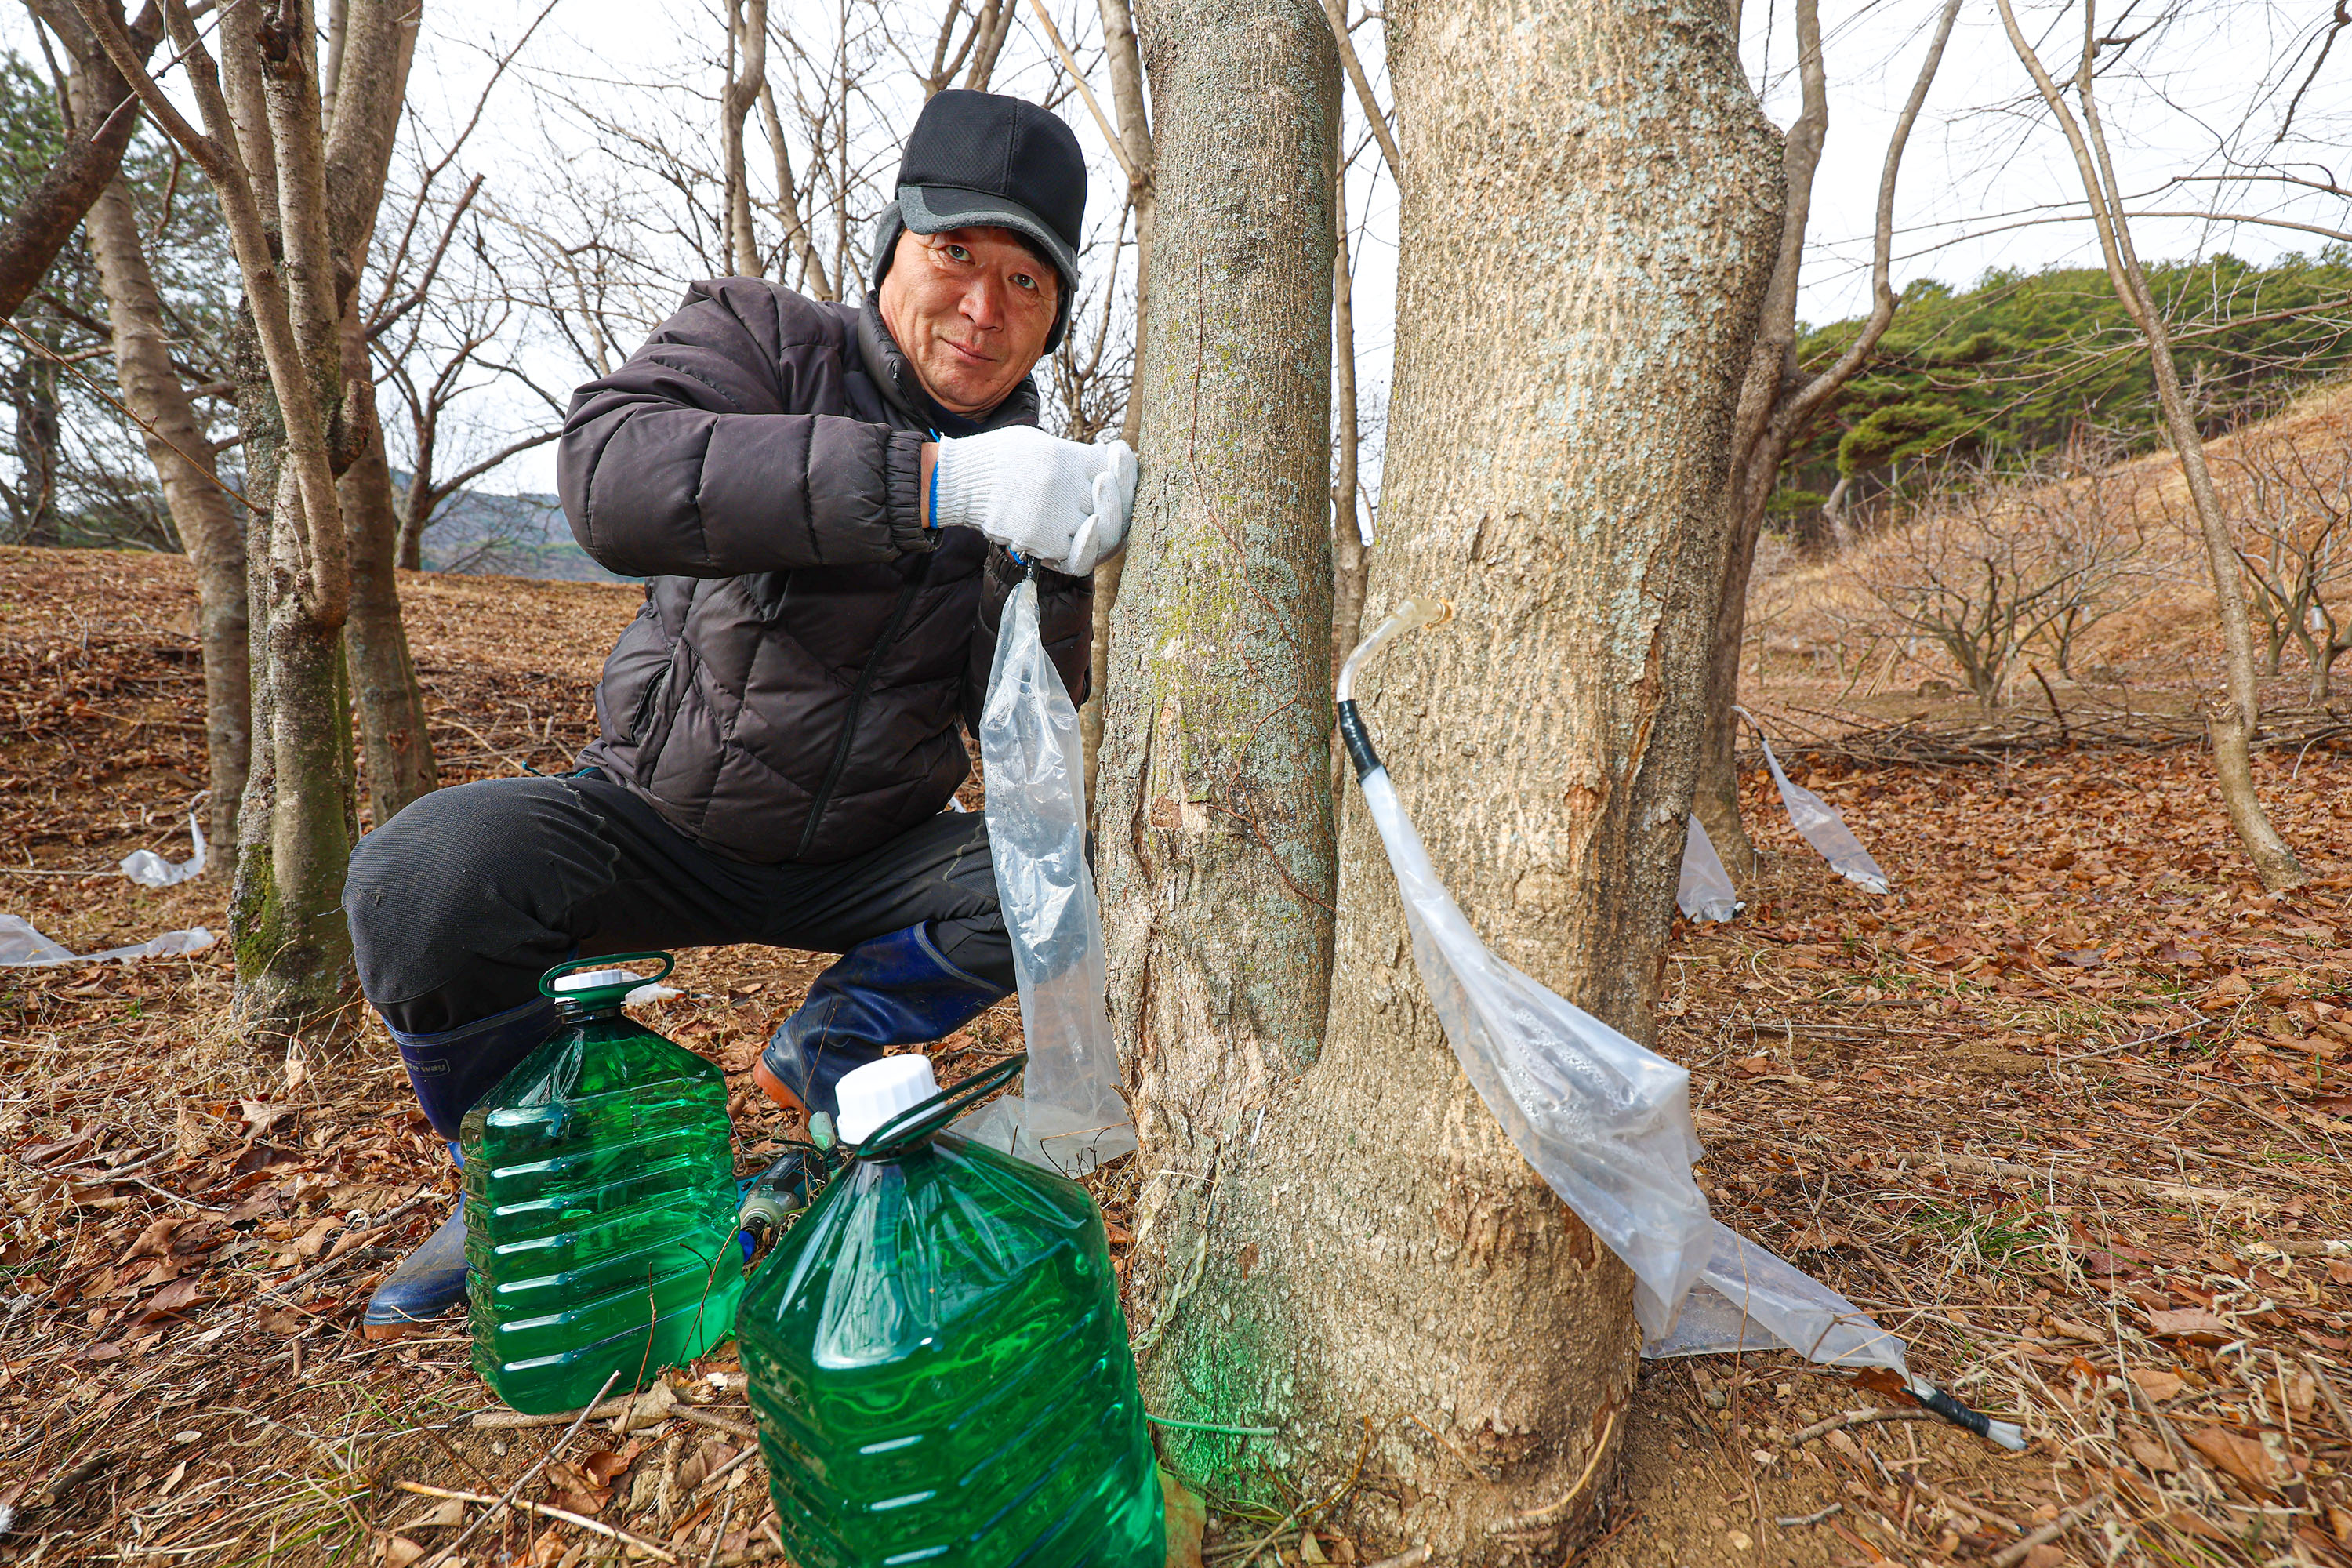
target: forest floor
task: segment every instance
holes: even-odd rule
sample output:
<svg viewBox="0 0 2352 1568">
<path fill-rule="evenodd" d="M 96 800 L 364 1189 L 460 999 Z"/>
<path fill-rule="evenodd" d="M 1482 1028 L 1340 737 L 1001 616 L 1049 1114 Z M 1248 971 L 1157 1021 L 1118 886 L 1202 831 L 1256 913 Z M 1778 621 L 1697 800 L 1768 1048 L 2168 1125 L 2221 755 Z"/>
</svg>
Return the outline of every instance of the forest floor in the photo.
<svg viewBox="0 0 2352 1568">
<path fill-rule="evenodd" d="M 2095 747 L 1997 720 L 1963 744 L 1907 712 L 1789 757 L 1793 773 L 1840 807 L 1898 889 L 1874 899 L 1837 880 L 1796 841 L 1759 771 L 1746 800 L 1769 869 L 1738 921 L 1675 931 L 1660 1048 L 1690 1067 L 1716 1213 L 1843 1291 L 1910 1342 L 1912 1367 L 2030 1434 L 2014 1456 L 1784 1352 L 1645 1363 L 1600 1539 L 1575 1560 L 1622 1568 L 1723 1564 L 2352 1563 L 2352 767 L 2327 715 L 2305 711 L 2257 763 L 2267 802 L 2315 878 L 2289 897 L 2265 897 L 2244 872 L 2193 738 Z M 245 1052 L 227 1026 L 228 959 L 220 945 L 186 958 L 14 970 L 0 978 L 0 1194 L 10 1206 L 0 1258 L 0 1562 L 428 1563 L 509 1487 L 546 1512 L 504 1514 L 457 1549 L 467 1563 L 751 1563 L 776 1555 L 757 1456 L 730 1469 L 750 1434 L 739 1368 L 726 1352 L 670 1380 L 661 1410 L 563 1429 L 499 1426 L 458 1331 L 371 1343 L 354 1327 L 373 1279 L 445 1214 L 453 1178 L 373 1020 L 349 1062 L 282 1065 Z M 204 775 L 193 597 L 179 561 L 95 552 L 0 552 L 0 906 L 79 953 L 226 919 L 223 879 L 143 890 L 114 870 L 133 847 L 186 854 L 185 814 Z M 587 736 L 590 684 L 635 589 L 426 576 L 402 583 L 446 781 L 562 766 Z M 746 1162 L 780 1127 L 747 1082 L 754 1052 L 824 962 L 813 955 L 728 948 L 682 956 L 684 995 L 644 1015 L 733 1078 Z M 1311 1532 L 1263 1539 L 1269 1519 L 1213 1517 L 1206 1563 L 1360 1562 L 1343 1498 Z M 1017 1012 L 1003 1005 L 949 1043 L 950 1074 L 992 1062 L 1018 1045 Z M 2138 668 L 2143 710 L 2189 696 L 2188 674 Z M 1837 694 L 1780 685 L 1769 696 L 1824 714 Z"/>
</svg>

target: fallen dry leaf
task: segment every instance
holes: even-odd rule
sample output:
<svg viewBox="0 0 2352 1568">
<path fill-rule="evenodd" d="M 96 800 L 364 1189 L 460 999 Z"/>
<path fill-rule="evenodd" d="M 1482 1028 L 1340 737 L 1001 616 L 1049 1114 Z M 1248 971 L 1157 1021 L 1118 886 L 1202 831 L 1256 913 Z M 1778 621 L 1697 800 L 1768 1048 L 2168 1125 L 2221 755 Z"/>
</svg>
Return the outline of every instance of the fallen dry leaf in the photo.
<svg viewBox="0 0 2352 1568">
<path fill-rule="evenodd" d="M 2275 1488 L 2275 1467 L 2272 1457 L 2262 1443 L 2221 1427 L 2197 1427 L 2183 1432 L 2184 1440 L 2208 1460 L 2253 1492 L 2268 1492 Z"/>
<path fill-rule="evenodd" d="M 2177 1396 L 2186 1385 L 2184 1379 L 2171 1373 L 2155 1369 L 2139 1369 L 2132 1373 L 2133 1380 L 2152 1403 L 2161 1404 Z"/>
<path fill-rule="evenodd" d="M 2152 1310 L 2148 1311 L 2151 1333 L 2158 1337 L 2187 1339 L 2196 1343 L 2221 1344 L 2237 1337 L 2237 1332 L 2231 1325 L 2207 1309 L 2192 1307 L 2171 1310 Z"/>
<path fill-rule="evenodd" d="M 404 1536 L 395 1534 L 384 1539 L 379 1548 L 379 1561 L 388 1568 L 407 1568 L 425 1555 L 425 1548 Z"/>
</svg>

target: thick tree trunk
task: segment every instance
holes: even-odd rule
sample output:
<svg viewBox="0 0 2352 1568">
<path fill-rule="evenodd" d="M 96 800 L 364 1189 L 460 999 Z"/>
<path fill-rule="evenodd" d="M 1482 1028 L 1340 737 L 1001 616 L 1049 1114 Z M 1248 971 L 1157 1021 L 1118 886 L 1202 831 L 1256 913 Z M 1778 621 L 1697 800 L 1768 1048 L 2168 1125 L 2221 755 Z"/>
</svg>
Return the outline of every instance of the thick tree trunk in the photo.
<svg viewBox="0 0 2352 1568">
<path fill-rule="evenodd" d="M 1334 883 L 1329 778 L 1329 291 L 1339 78 L 1334 50 L 1314 0 L 1167 0 L 1142 7 L 1143 52 L 1157 109 L 1159 217 L 1152 229 L 1147 348 L 1139 379 L 1142 477 L 1124 596 L 1111 641 L 1099 822 L 1113 1021 L 1132 1080 L 1145 1170 L 1134 1293 L 1136 1321 L 1159 1340 L 1140 1367 L 1151 1408 L 1176 1418 L 1245 1424 L 1307 1412 L 1317 1426 L 1269 1448 L 1172 1428 L 1162 1436 L 1169 1462 L 1187 1482 L 1222 1496 L 1273 1498 L 1260 1459 L 1288 1468 L 1314 1462 L 1326 1438 L 1315 1389 L 1286 1384 L 1293 1361 L 1285 1299 L 1268 1287 L 1293 1275 L 1299 1237 L 1268 1178 L 1288 1168 L 1276 1137 L 1252 1138 L 1317 1058 L 1327 1006 Z"/>
<path fill-rule="evenodd" d="M 85 235 L 106 297 L 118 375 L 125 405 L 146 426 L 143 437 L 172 519 L 196 576 L 199 604 L 199 639 L 205 677 L 210 798 L 207 826 L 214 872 L 235 864 L 237 820 L 249 763 L 251 694 L 246 551 L 242 510 L 210 476 L 215 454 L 172 360 L 163 303 L 142 243 L 137 215 L 126 188 L 117 180 L 101 192 L 85 218 Z"/>
<path fill-rule="evenodd" d="M 1779 213 L 1778 142 L 1747 88 L 1724 16 L 1664 4 L 1402 0 L 1390 10 L 1390 60 L 1403 141 L 1396 388 L 1369 617 L 1412 593 L 1453 598 L 1460 621 L 1386 656 L 1365 706 L 1443 875 L 1502 957 L 1638 1037 L 1646 1037 L 1675 891 L 1718 588 L 1732 405 L 1773 256 Z M 1558 1563 L 1605 1495 L 1637 1363 L 1630 1276 L 1532 1173 L 1461 1075 L 1412 965 L 1391 873 L 1365 814 L 1348 813 L 1328 1033 L 1312 1063 L 1266 1056 L 1235 1006 L 1236 1048 L 1222 1045 L 1222 997 L 1189 994 L 1191 1034 L 1156 1024 L 1144 1042 L 1142 1122 L 1152 1159 L 1134 1266 L 1139 1323 L 1160 1338 L 1144 1370 L 1157 1414 L 1282 1429 L 1280 1441 L 1254 1447 L 1218 1435 L 1163 1435 L 1181 1470 L 1234 1492 L 1259 1491 L 1258 1462 L 1280 1466 L 1307 1496 L 1344 1479 L 1372 1421 L 1369 1465 L 1402 1484 L 1360 1492 L 1352 1527 L 1375 1556 L 1422 1542 L 1444 1564 Z M 1139 828 L 1124 804 L 1105 815 L 1108 847 Z M 1155 644 L 1121 627 L 1119 668 Z M 1193 1064 L 1206 1088 L 1178 1100 L 1178 1064 Z M 1178 120 L 1172 105 L 1162 116 L 1163 169 Z M 1150 1009 L 1172 1012 L 1151 969 Z M 1198 1256 L 1200 1285 L 1171 1305 Z M 1464 1454 L 1493 1480 L 1465 1478 Z"/>
</svg>

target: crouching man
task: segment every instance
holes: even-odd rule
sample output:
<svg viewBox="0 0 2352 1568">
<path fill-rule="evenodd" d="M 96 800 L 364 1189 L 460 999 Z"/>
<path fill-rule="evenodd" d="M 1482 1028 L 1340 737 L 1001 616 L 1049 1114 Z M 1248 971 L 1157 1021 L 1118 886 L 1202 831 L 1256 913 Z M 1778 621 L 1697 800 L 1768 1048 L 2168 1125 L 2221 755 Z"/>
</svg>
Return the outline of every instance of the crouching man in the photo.
<svg viewBox="0 0 2352 1568">
<path fill-rule="evenodd" d="M 839 953 L 764 1048 L 756 1080 L 781 1105 L 831 1111 L 837 1079 L 892 1046 L 937 1041 L 1012 990 L 1013 974 L 982 816 L 945 809 L 969 769 L 960 726 L 976 728 L 1006 595 L 1034 564 L 1047 647 L 1075 699 L 1084 699 L 1094 566 L 1123 545 L 1136 469 L 1127 447 L 1067 442 L 1040 433 L 1033 366 L 1063 338 L 1076 289 L 1087 174 L 1073 133 L 1045 109 L 1004 96 L 950 90 L 929 100 L 905 144 L 896 202 L 877 223 L 872 283 L 863 308 L 816 302 L 756 278 L 705 281 L 623 367 L 574 395 L 558 452 L 562 502 L 580 544 L 612 571 L 649 578 L 645 605 L 617 640 L 594 694 L 599 734 L 572 775 L 483 781 L 427 795 L 363 839 L 352 860 L 345 898 L 363 990 L 396 1039 L 423 1111 L 441 1137 L 551 1029 L 554 1009 L 536 990 L 545 969 L 573 956 L 738 942 Z M 373 1293 L 365 1331 L 382 1338 L 463 1304 L 463 1217 L 455 1214 Z"/>
</svg>

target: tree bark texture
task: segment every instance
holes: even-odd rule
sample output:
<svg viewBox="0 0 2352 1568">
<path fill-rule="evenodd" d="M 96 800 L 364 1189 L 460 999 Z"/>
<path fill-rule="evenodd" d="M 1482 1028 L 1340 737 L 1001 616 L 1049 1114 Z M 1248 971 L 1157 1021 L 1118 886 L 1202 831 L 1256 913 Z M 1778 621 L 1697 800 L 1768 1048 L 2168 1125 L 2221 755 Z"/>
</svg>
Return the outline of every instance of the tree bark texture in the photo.
<svg viewBox="0 0 2352 1568">
<path fill-rule="evenodd" d="M 1297 1080 L 1317 1059 L 1327 1009 L 1334 877 L 1329 779 L 1329 296 L 1339 77 L 1316 0 L 1163 0 L 1138 16 L 1159 124 L 1146 347 L 1139 377 L 1141 480 L 1124 591 L 1110 647 L 1098 819 L 1113 1023 L 1133 1083 L 1144 1170 L 1135 1318 L 1157 1342 L 1140 1363 L 1150 1407 L 1179 1419 L 1272 1425 L 1305 1412 L 1317 1429 L 1267 1447 L 1170 1429 L 1163 1452 L 1186 1482 L 1221 1496 L 1273 1497 L 1260 1460 L 1287 1468 L 1313 1463 L 1327 1435 L 1315 1390 L 1296 1384 L 1289 1305 L 1278 1289 L 1300 1239 L 1272 1184 L 1290 1169 L 1265 1119 L 1297 1100 Z"/>
<path fill-rule="evenodd" d="M 75 55 L 73 104 L 76 120 L 61 154 L 0 224 L 0 320 L 10 319 L 39 285 L 89 208 L 117 175 L 122 156 L 142 119 L 130 86 L 119 69 L 91 43 L 71 5 L 36 3 L 33 11 L 66 41 Z M 112 15 L 142 60 L 150 53 L 163 29 L 160 12 L 152 0 L 125 28 L 119 3 Z"/>
<path fill-rule="evenodd" d="M 1363 685 L 1364 709 L 1442 874 L 1500 955 L 1637 1037 L 1649 1037 L 1692 782 L 1727 511 L 1725 444 L 1779 228 L 1778 141 L 1751 96 L 1722 14 L 1641 0 L 1399 0 L 1388 16 L 1403 164 L 1396 374 L 1382 513 L 1366 618 L 1413 594 L 1452 598 L 1459 618 L 1386 654 Z M 1307 1496 L 1343 1480 L 1360 1451 L 1403 1487 L 1359 1491 L 1351 1527 L 1374 1557 L 1420 1544 L 1444 1564 L 1557 1563 L 1576 1545 L 1607 1489 L 1638 1360 L 1629 1275 L 1531 1171 L 1461 1074 L 1414 967 L 1391 872 L 1365 813 L 1346 814 L 1329 1023 L 1319 1058 L 1292 1066 L 1219 1054 L 1217 1011 L 1156 1026 L 1144 1041 L 1141 1117 L 1150 1167 L 1133 1270 L 1155 1414 L 1282 1429 L 1275 1444 L 1180 1432 L 1162 1436 L 1181 1471 L 1242 1492 L 1260 1459 L 1286 1468 Z M 1171 1066 L 1202 1059 L 1218 1074 L 1186 1097 Z M 1107 805 L 1105 844 L 1134 830 Z M 1163 169 L 1176 118 L 1162 111 Z"/>
<path fill-rule="evenodd" d="M 1360 437 L 1352 307 L 1352 280 L 1343 174 L 1334 186 L 1336 245 L 1333 268 L 1335 404 L 1337 447 L 1333 504 L 1334 582 L 1331 643 L 1333 678 L 1360 638 L 1369 561 L 1358 516 Z"/>
<path fill-rule="evenodd" d="M 374 402 L 371 384 L 362 401 L 371 424 L 357 458 L 338 481 L 351 565 L 352 600 L 344 633 L 362 750 L 362 770 L 373 826 L 382 826 L 413 800 L 437 788 L 437 769 L 426 727 L 425 702 L 405 637 L 394 568 L 397 550 L 404 543 L 381 427 L 373 424 Z"/>
<path fill-rule="evenodd" d="M 163 302 L 145 253 L 134 205 L 119 179 L 101 191 L 85 218 L 85 234 L 107 301 L 119 383 L 125 405 L 145 426 L 144 440 L 172 520 L 195 574 L 199 603 L 199 641 L 205 688 L 210 793 L 207 826 L 212 868 L 232 867 L 249 758 L 251 699 L 246 549 L 242 510 L 212 478 L 215 455 L 172 360 Z"/>
<path fill-rule="evenodd" d="M 1132 362 L 1139 374 L 1131 383 L 1120 437 L 1133 448 L 1139 442 L 1142 408 L 1139 376 L 1150 331 L 1143 306 L 1148 298 L 1155 235 L 1156 158 L 1147 110 L 1140 52 L 1128 0 L 1098 0 L 1105 40 L 1104 52 L 1125 166 L 1139 174 L 1128 194 L 1137 219 L 1137 323 Z M 1090 653 L 1090 699 L 1080 713 L 1081 741 L 1087 803 L 1091 811 L 1098 798 L 1099 763 L 1108 687 L 1113 617 L 1124 584 L 1127 558 L 1122 552 L 1097 568 Z"/>
</svg>

